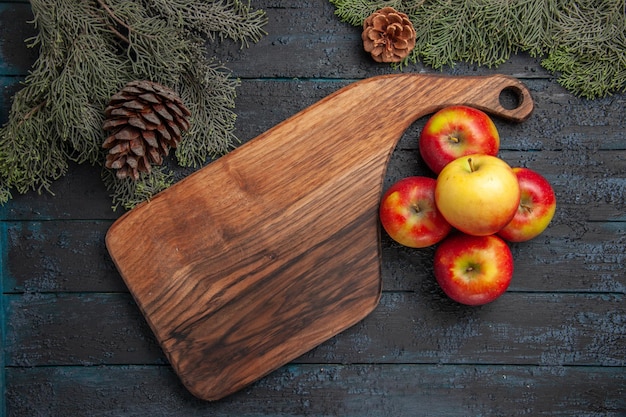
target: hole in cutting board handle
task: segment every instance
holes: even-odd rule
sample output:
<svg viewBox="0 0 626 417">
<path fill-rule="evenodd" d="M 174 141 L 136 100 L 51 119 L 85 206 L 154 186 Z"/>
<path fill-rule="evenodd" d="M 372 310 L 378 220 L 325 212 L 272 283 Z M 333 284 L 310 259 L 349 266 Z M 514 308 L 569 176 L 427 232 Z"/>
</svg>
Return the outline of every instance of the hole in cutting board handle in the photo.
<svg viewBox="0 0 626 417">
<path fill-rule="evenodd" d="M 514 86 L 504 87 L 500 93 L 499 98 L 499 102 L 502 107 L 507 110 L 514 110 L 518 108 L 522 105 L 523 101 L 523 93 L 520 88 Z"/>
</svg>

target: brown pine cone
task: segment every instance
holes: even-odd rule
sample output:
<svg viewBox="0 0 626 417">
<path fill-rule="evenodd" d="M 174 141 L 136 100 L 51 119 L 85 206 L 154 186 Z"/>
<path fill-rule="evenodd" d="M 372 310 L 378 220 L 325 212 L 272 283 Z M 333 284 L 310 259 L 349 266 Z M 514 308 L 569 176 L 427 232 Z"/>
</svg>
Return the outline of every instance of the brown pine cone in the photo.
<svg viewBox="0 0 626 417">
<path fill-rule="evenodd" d="M 182 133 L 190 127 L 187 119 L 191 114 L 176 92 L 162 85 L 149 81 L 142 80 L 129 82 L 123 89 L 112 97 L 105 111 L 105 120 L 102 128 L 110 133 L 102 145 L 108 152 L 105 167 L 117 170 L 116 175 L 119 179 L 130 178 L 137 180 L 142 172 L 150 173 L 152 164 L 162 165 L 164 156 L 168 155 L 170 148 L 176 148 L 180 142 Z"/>
<path fill-rule="evenodd" d="M 362 38 L 365 51 L 371 53 L 372 58 L 377 62 L 394 63 L 401 62 L 404 58 L 408 56 L 415 46 L 416 38 L 416 33 L 412 24 L 407 15 L 390 7 L 385 7 L 375 12 L 364 20 Z"/>
</svg>

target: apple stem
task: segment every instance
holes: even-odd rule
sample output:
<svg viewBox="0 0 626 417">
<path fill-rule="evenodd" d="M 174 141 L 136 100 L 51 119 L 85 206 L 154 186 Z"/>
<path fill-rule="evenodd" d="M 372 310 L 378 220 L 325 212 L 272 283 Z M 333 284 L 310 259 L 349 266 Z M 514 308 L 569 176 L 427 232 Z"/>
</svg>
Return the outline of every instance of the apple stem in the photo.
<svg viewBox="0 0 626 417">
<path fill-rule="evenodd" d="M 474 172 L 475 170 L 475 169 L 472 158 L 468 158 L 468 163 L 470 168 L 470 172 Z"/>
<path fill-rule="evenodd" d="M 532 206 L 524 204 L 520 204 L 521 207 L 524 211 L 528 213 L 532 213 L 533 209 Z"/>
<path fill-rule="evenodd" d="M 454 136 L 449 136 L 449 140 L 455 143 L 459 143 L 459 141 L 460 141 L 458 137 Z"/>
</svg>

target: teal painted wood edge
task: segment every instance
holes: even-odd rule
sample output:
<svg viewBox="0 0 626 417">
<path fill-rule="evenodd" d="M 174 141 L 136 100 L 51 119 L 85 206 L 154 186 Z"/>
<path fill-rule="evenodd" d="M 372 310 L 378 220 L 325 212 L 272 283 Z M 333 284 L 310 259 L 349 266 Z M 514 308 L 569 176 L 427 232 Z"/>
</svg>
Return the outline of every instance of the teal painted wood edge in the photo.
<svg viewBox="0 0 626 417">
<path fill-rule="evenodd" d="M 2 290 L 0 293 L 0 372 L 0 416 L 6 416 L 6 392 L 5 361 L 6 331 L 4 300 L 5 296 L 4 291 L 4 284 L 8 259 L 8 250 L 7 225 L 5 221 L 0 221 L 0 287 Z"/>
<path fill-rule="evenodd" d="M 8 255 L 7 223 L 0 220 L 0 286 L 3 290 L 0 293 L 0 416 L 5 416 L 7 411 L 6 406 L 6 376 L 5 359 L 6 331 L 4 294 L 5 280 L 7 275 Z M 7 122 L 10 107 L 12 94 L 8 93 L 16 90 L 15 85 L 23 80 L 23 76 L 19 77 L 13 76 L 1 76 L 0 81 L 0 126 Z M 0 1 L 0 13 L 8 7 L 12 7 L 16 3 L 28 3 L 28 0 L 18 0 L 9 2 L 5 1 Z M 10 68 L 4 57 L 0 53 L 0 69 Z M 0 206 L 0 219 L 5 219 L 6 206 Z"/>
</svg>

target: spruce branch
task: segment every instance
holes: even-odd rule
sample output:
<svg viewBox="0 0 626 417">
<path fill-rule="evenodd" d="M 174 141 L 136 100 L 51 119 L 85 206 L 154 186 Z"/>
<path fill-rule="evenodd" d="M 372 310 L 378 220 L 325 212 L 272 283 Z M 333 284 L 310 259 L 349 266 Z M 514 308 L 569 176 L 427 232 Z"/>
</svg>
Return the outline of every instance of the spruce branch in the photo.
<svg viewBox="0 0 626 417">
<path fill-rule="evenodd" d="M 184 136 L 195 137 L 193 141 L 183 140 L 176 150 L 176 157 L 179 164 L 185 167 L 199 167 L 209 158 L 215 158 L 226 153 L 232 149 L 237 140 L 233 132 L 236 118 L 234 111 L 236 94 L 236 89 L 239 85 L 239 80 L 230 77 L 225 67 L 215 61 L 193 60 L 194 65 L 190 65 L 184 75 L 184 81 L 180 87 L 181 98 L 187 103 L 192 114 L 190 122 L 191 128 Z M 224 85 L 229 87 L 227 91 L 223 90 Z"/>
<path fill-rule="evenodd" d="M 239 0 L 226 0 L 211 2 L 190 2 L 186 0 L 153 0 L 153 7 L 174 21 L 185 21 L 188 29 L 203 35 L 212 41 L 217 37 L 221 40 L 227 38 L 240 43 L 242 47 L 248 47 L 250 41 L 257 42 L 267 33 L 262 29 L 266 21 L 265 15 L 261 10 L 254 11 L 246 4 Z"/>
<path fill-rule="evenodd" d="M 408 63 L 421 62 L 436 69 L 453 66 L 458 62 L 466 62 L 484 66 L 495 67 L 505 62 L 513 53 L 526 52 L 533 56 L 542 58 L 542 66 L 558 75 L 558 82 L 575 94 L 589 98 L 603 97 L 611 92 L 626 92 L 626 6 L 623 0 L 605 0 L 601 2 L 544 0 L 501 1 L 497 0 L 466 0 L 460 3 L 447 0 L 329 0 L 335 7 L 335 13 L 343 21 L 356 26 L 361 26 L 366 18 L 375 11 L 386 6 L 390 6 L 407 14 L 415 26 L 417 36 L 415 48 L 407 61 L 395 66 L 400 68 Z"/>
<path fill-rule="evenodd" d="M 127 31 L 129 32 L 133 29 L 127 23 L 118 17 L 116 15 L 113 11 L 107 4 L 104 0 L 95 0 L 98 4 L 108 15 L 112 19 L 118 24 L 123 27 Z M 127 36 L 123 35 L 115 28 L 111 26 L 108 26 L 115 34 L 128 44 L 130 44 L 130 41 Z"/>
<path fill-rule="evenodd" d="M 104 111 L 110 97 L 130 80 L 148 79 L 179 91 L 193 111 L 193 128 L 185 134 L 184 145 L 177 149 L 177 159 L 181 165 L 197 167 L 230 150 L 236 141 L 234 133 L 234 98 L 238 80 L 232 79 L 227 69 L 207 56 L 206 42 L 228 38 L 241 42 L 242 47 L 259 40 L 265 33 L 262 28 L 266 22 L 265 14 L 237 0 L 224 0 L 212 2 L 191 0 L 30 0 L 37 36 L 26 40 L 28 46 L 39 50 L 39 56 L 25 80 L 22 89 L 14 95 L 8 121 L 0 129 L 0 204 L 12 199 L 12 190 L 22 193 L 32 190 L 51 192 L 51 184 L 67 172 L 68 160 L 103 165 L 104 153 L 101 147 L 105 137 L 102 127 Z M 172 184 L 173 170 L 164 167 L 142 177 L 136 184 L 121 181 L 106 172 L 102 179 L 111 193 L 114 207 L 129 208 Z"/>
<path fill-rule="evenodd" d="M 159 192 L 167 188 L 173 184 L 173 174 L 167 171 L 165 167 L 161 166 L 157 166 L 148 174 L 141 174 L 141 181 L 134 181 L 128 178 L 121 180 L 117 179 L 115 175 L 112 171 L 105 169 L 102 172 L 102 178 L 103 182 L 109 191 L 112 201 L 112 210 L 115 211 L 120 208 L 126 209 L 130 209 L 138 204 L 148 200 Z"/>
</svg>

